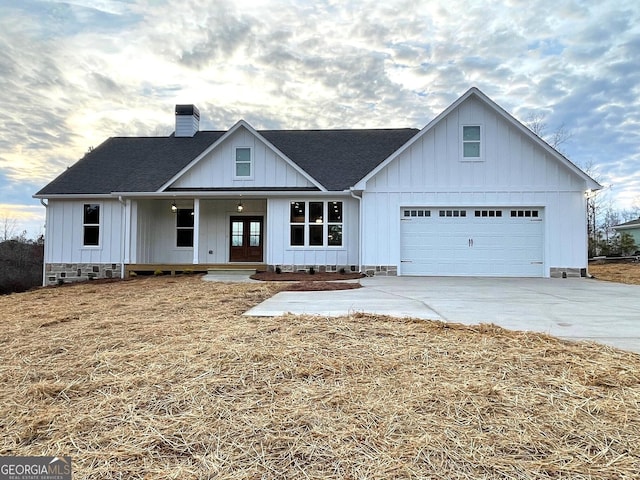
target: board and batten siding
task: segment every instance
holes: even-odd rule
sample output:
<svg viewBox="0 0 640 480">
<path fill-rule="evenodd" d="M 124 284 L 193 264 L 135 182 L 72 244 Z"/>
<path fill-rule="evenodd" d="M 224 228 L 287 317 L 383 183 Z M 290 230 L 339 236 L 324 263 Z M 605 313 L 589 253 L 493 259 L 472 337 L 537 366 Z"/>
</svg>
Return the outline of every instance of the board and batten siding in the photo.
<svg viewBox="0 0 640 480">
<path fill-rule="evenodd" d="M 45 237 L 45 263 L 94 264 L 120 263 L 122 259 L 122 251 L 123 205 L 117 200 L 66 200 L 50 199 L 47 208 L 47 221 Z M 83 246 L 83 230 L 84 204 L 100 204 L 100 246 Z"/>
<path fill-rule="evenodd" d="M 341 196 L 337 194 L 335 197 L 296 197 L 267 200 L 268 219 L 266 249 L 266 262 L 271 265 L 320 265 L 343 266 L 358 265 L 359 231 L 358 223 L 359 211 L 358 201 L 349 196 Z M 292 201 L 303 201 L 307 202 L 320 201 L 343 201 L 343 247 L 299 247 L 290 245 L 290 206 Z"/>
<path fill-rule="evenodd" d="M 514 206 L 543 208 L 545 212 L 544 250 L 545 276 L 549 275 L 549 267 L 584 268 L 587 261 L 585 181 L 569 168 L 479 100 L 470 97 L 369 180 L 363 193 L 363 265 L 400 264 L 400 208 L 407 206 L 440 207 L 507 207 Z M 463 125 L 482 125 L 482 161 L 462 161 L 462 148 L 461 133 Z"/>
<path fill-rule="evenodd" d="M 297 187 L 315 187 L 312 183 L 264 143 L 244 127 L 240 128 L 227 138 L 221 144 L 182 175 L 171 187 L 180 188 L 274 188 Z M 252 148 L 253 170 L 253 175 L 251 179 L 234 179 L 235 167 L 235 151 L 236 147 L 248 147 Z"/>
</svg>

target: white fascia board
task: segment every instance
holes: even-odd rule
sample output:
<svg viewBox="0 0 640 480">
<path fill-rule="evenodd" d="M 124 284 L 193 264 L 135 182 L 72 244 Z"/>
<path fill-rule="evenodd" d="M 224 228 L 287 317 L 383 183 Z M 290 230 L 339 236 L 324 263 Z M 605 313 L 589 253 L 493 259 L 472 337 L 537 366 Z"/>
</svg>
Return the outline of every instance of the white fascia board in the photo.
<svg viewBox="0 0 640 480">
<path fill-rule="evenodd" d="M 113 196 L 113 194 L 46 194 L 42 195 L 32 195 L 32 198 L 39 199 L 66 199 L 70 200 L 83 199 L 111 199 Z"/>
<path fill-rule="evenodd" d="M 325 191 L 327 189 L 314 179 L 305 171 L 256 131 L 249 123 L 241 119 L 216 141 L 212 144 L 180 171 L 158 189 L 158 193 L 164 191 L 168 188 L 202 159 L 228 138 L 236 131 L 240 128 L 244 127 L 261 141 L 265 143 L 272 151 L 284 159 L 288 164 L 320 190 Z"/>
<path fill-rule="evenodd" d="M 492 100 L 476 87 L 472 87 L 431 121 L 411 139 L 381 163 L 354 186 L 354 189 L 361 190 L 365 190 L 367 181 L 373 177 L 423 136 L 427 133 L 472 95 L 474 95 L 486 105 L 492 109 L 511 125 L 530 139 L 584 180 L 586 185 L 586 190 L 598 190 L 604 188 L 600 184 L 583 171 L 572 162 L 544 141 Z"/>
<path fill-rule="evenodd" d="M 203 199 L 210 198 L 236 198 L 240 197 L 247 198 L 262 198 L 285 197 L 343 197 L 350 196 L 350 191 L 310 191 L 289 191 L 285 190 L 271 191 L 223 191 L 186 191 L 174 192 L 170 191 L 158 192 L 113 192 L 109 198 L 116 198 L 120 197 L 125 198 L 162 199 L 181 198 L 199 198 Z"/>
</svg>

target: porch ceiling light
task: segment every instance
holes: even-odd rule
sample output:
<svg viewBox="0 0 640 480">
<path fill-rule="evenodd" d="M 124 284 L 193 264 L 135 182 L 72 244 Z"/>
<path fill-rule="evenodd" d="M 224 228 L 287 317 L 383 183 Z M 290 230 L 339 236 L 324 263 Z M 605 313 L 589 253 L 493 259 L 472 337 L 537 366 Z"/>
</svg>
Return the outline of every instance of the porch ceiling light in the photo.
<svg viewBox="0 0 640 480">
<path fill-rule="evenodd" d="M 176 213 L 178 209 L 178 208 L 175 201 L 173 201 L 171 205 L 171 211 L 174 213 Z"/>
<path fill-rule="evenodd" d="M 237 210 L 240 214 L 243 211 L 244 207 L 241 201 L 240 201 L 237 206 Z"/>
</svg>

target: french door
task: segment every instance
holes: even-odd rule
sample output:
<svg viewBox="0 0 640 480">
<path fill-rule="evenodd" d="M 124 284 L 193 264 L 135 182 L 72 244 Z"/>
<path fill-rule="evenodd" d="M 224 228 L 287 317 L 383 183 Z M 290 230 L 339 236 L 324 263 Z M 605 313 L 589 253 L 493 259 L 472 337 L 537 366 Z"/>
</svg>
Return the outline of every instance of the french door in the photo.
<svg viewBox="0 0 640 480">
<path fill-rule="evenodd" d="M 230 221 L 230 262 L 263 262 L 263 233 L 264 217 L 260 216 L 231 216 Z"/>
</svg>

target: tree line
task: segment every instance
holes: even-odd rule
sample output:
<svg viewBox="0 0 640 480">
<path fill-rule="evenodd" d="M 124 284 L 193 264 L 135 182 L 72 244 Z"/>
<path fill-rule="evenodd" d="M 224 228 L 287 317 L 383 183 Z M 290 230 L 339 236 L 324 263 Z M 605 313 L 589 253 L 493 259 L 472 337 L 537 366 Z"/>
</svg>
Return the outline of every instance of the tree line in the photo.
<svg viewBox="0 0 640 480">
<path fill-rule="evenodd" d="M 5 294 L 25 291 L 42 284 L 43 268 L 43 258 L 44 248 L 43 239 L 31 240 L 21 237 L 5 240 L 0 243 L 0 294 Z"/>
</svg>

